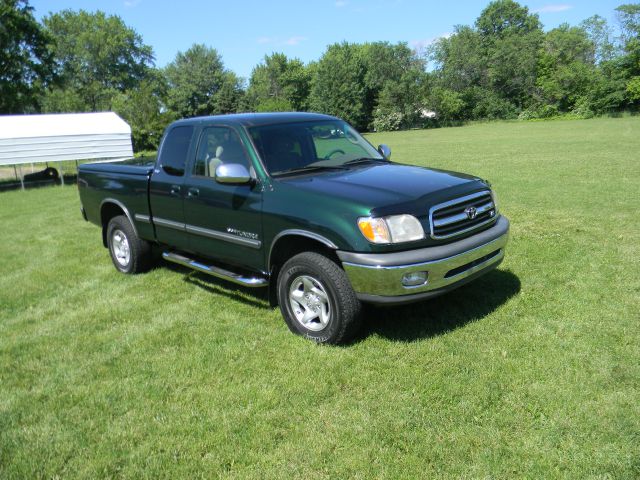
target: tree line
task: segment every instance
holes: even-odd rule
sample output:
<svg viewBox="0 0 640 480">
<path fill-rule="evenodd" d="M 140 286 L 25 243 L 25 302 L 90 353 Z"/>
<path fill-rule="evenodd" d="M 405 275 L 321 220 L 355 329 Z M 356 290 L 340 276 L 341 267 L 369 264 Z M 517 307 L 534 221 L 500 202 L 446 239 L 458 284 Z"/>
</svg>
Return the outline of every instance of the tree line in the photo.
<svg viewBox="0 0 640 480">
<path fill-rule="evenodd" d="M 457 25 L 451 35 L 439 39 L 423 50 L 414 50 L 406 43 L 373 42 L 360 44 L 346 42 L 329 45 L 319 60 L 307 64 L 278 52 L 267 56 L 255 67 L 247 81 L 225 67 L 222 57 L 216 49 L 199 43 L 180 53 L 164 68 L 155 68 L 153 50 L 134 29 L 126 25 L 120 17 L 102 12 L 63 10 L 36 21 L 27 0 L 0 0 L 0 113 L 116 111 L 131 124 L 135 150 L 155 149 L 165 126 L 176 118 L 249 111 L 318 111 L 342 117 L 361 130 L 389 130 L 433 126 L 481 119 L 542 118 L 564 115 L 582 118 L 640 107 L 640 2 L 616 7 L 616 28 L 597 14 L 574 26 L 564 24 L 545 32 L 537 14 L 513 0 L 491 1 L 472 25 Z"/>
</svg>

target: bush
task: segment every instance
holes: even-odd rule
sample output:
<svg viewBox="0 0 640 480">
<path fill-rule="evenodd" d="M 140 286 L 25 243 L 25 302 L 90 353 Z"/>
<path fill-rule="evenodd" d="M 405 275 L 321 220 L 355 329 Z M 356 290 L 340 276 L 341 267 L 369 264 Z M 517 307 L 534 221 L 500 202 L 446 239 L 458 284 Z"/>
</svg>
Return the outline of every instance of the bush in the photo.
<svg viewBox="0 0 640 480">
<path fill-rule="evenodd" d="M 509 101 L 501 97 L 493 91 L 483 88 L 476 87 L 468 90 L 464 96 L 465 104 L 473 107 L 471 111 L 471 118 L 479 120 L 510 119 L 517 118 L 517 111 L 516 106 Z"/>
<path fill-rule="evenodd" d="M 628 97 L 631 102 L 640 101 L 640 76 L 636 76 L 627 82 L 626 87 L 626 92 Z"/>
<path fill-rule="evenodd" d="M 552 105 L 546 104 L 548 105 L 542 105 L 538 111 L 538 118 L 542 118 L 546 119 L 558 116 L 560 112 L 559 111 L 558 107 L 556 105 Z"/>
<path fill-rule="evenodd" d="M 270 98 L 262 99 L 256 108 L 256 112 L 288 112 L 294 110 L 291 104 L 287 99 L 283 98 L 277 98 L 274 97 Z"/>
<path fill-rule="evenodd" d="M 400 130 L 403 125 L 404 116 L 402 113 L 395 111 L 386 111 L 386 112 L 379 108 L 377 108 L 374 113 L 373 126 L 375 131 L 391 131 Z"/>
<path fill-rule="evenodd" d="M 576 102 L 570 113 L 573 117 L 586 119 L 594 117 L 594 112 L 592 108 L 591 103 L 587 97 L 580 97 Z"/>
</svg>

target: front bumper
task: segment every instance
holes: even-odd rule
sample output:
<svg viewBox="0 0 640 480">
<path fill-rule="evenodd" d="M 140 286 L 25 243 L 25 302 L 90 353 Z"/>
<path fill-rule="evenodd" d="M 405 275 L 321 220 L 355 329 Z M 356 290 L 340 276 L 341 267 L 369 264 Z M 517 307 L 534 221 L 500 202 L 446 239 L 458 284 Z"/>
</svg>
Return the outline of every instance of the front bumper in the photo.
<svg viewBox="0 0 640 480">
<path fill-rule="evenodd" d="M 402 252 L 375 254 L 338 251 L 338 256 L 342 262 L 345 271 L 359 299 L 366 302 L 392 305 L 418 301 L 445 293 L 470 281 L 497 267 L 504 258 L 504 251 L 509 237 L 509 221 L 502 215 L 491 228 L 472 236 L 446 245 L 424 248 Z M 415 286 L 404 286 L 402 280 L 405 275 L 413 272 L 427 272 L 427 279 L 425 283 Z"/>
</svg>

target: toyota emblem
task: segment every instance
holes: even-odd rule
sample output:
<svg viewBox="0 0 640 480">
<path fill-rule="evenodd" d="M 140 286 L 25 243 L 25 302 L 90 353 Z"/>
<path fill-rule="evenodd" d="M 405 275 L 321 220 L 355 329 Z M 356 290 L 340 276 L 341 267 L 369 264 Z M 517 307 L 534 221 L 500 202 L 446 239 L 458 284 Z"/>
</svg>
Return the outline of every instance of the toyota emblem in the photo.
<svg viewBox="0 0 640 480">
<path fill-rule="evenodd" d="M 475 207 L 471 206 L 472 207 L 467 207 L 464 211 L 464 212 L 469 220 L 472 220 L 476 218 L 477 214 L 477 210 Z"/>
</svg>

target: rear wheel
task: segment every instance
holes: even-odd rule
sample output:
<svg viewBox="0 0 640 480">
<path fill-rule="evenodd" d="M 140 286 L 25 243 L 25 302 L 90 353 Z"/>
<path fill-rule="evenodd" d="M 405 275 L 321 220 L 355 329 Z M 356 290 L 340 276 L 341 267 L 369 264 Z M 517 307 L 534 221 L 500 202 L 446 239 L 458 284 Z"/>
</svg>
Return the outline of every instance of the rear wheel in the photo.
<svg viewBox="0 0 640 480">
<path fill-rule="evenodd" d="M 140 273 L 148 270 L 153 265 L 153 257 L 151 244 L 137 236 L 131 224 L 126 216 L 120 215 L 111 219 L 107 227 L 107 240 L 109 251 L 114 265 L 121 273 Z"/>
<path fill-rule="evenodd" d="M 293 257 L 283 265 L 278 278 L 278 300 L 284 318 L 291 331 L 304 336 L 319 343 L 339 344 L 348 341 L 357 332 L 361 321 L 360 314 L 361 306 L 344 271 L 333 261 L 325 256 L 314 252 L 304 252 Z"/>
</svg>

